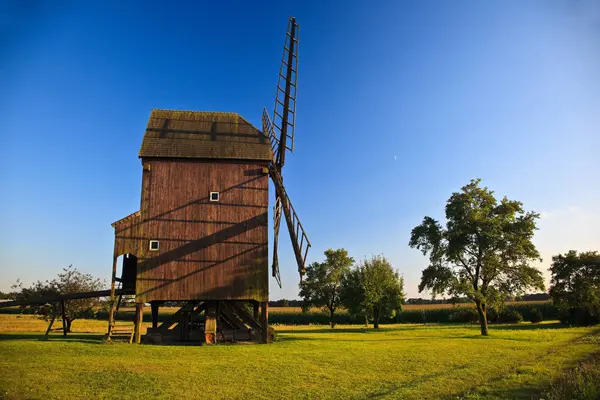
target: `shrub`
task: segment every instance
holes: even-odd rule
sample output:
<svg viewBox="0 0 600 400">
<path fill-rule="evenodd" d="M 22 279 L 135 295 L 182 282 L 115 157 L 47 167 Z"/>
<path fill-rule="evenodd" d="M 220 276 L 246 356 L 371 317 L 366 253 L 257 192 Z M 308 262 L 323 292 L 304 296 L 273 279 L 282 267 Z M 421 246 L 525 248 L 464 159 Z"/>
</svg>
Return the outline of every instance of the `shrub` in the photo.
<svg viewBox="0 0 600 400">
<path fill-rule="evenodd" d="M 543 316 L 542 312 L 537 310 L 536 308 L 532 308 L 530 313 L 529 320 L 532 323 L 539 323 L 543 320 Z"/>
<path fill-rule="evenodd" d="M 449 317 L 450 322 L 471 323 L 475 323 L 479 321 L 479 317 L 477 311 L 472 308 L 459 308 L 451 313 Z"/>
<path fill-rule="evenodd" d="M 576 308 L 571 308 L 561 311 L 559 315 L 559 320 L 564 324 L 583 326 L 587 326 L 594 325 L 600 323 L 600 311 L 593 310 L 588 307 L 578 307 Z"/>
<path fill-rule="evenodd" d="M 523 315 L 519 312 L 515 310 L 511 309 L 503 309 L 499 314 L 499 321 L 502 323 L 519 323 L 523 321 Z"/>
</svg>

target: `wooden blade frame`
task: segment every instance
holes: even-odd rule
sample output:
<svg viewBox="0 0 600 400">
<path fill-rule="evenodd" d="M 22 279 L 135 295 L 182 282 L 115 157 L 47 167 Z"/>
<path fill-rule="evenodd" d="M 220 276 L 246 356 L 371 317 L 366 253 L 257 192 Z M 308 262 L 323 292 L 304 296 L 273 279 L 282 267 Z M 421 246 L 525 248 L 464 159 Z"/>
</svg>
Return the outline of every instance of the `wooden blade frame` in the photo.
<svg viewBox="0 0 600 400">
<path fill-rule="evenodd" d="M 275 165 L 272 162 L 269 167 L 269 172 L 274 184 L 276 192 L 276 196 L 280 199 L 281 205 L 287 224 L 290 236 L 300 275 L 302 277 L 305 272 L 305 262 L 308 251 L 311 246 L 310 242 L 285 190 L 282 177 L 279 171 Z"/>
<path fill-rule="evenodd" d="M 279 267 L 278 260 L 278 238 L 281 219 L 281 200 L 278 196 L 275 203 L 273 212 L 274 226 L 274 241 L 273 256 L 272 271 L 272 275 L 276 280 L 280 288 L 282 287 Z"/>
<path fill-rule="evenodd" d="M 269 167 L 269 173 L 274 183 L 276 194 L 276 202 L 274 208 L 274 243 L 272 273 L 281 288 L 281 281 L 278 260 L 278 237 L 281 220 L 281 211 L 283 210 L 295 255 L 301 280 L 305 270 L 305 264 L 308 251 L 311 245 L 287 194 L 283 185 L 283 180 L 281 172 L 285 161 L 285 150 L 293 151 L 296 111 L 299 35 L 299 27 L 294 17 L 290 17 L 288 23 L 277 87 L 274 112 L 272 122 L 265 108 L 262 116 L 263 132 L 270 140 L 273 157 Z"/>
<path fill-rule="evenodd" d="M 294 145 L 294 135 L 296 115 L 297 82 L 298 72 L 299 27 L 294 17 L 289 17 L 288 25 L 278 80 L 273 118 L 273 125 L 279 135 L 278 146 L 276 153 L 276 163 L 280 170 L 285 163 L 285 149 L 293 151 Z"/>
</svg>

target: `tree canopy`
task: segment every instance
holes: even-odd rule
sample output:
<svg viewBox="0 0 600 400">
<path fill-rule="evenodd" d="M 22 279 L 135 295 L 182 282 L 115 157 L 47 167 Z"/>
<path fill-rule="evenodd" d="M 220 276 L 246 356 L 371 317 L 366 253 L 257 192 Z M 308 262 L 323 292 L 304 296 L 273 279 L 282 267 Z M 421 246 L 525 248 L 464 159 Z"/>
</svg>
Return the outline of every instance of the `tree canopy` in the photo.
<svg viewBox="0 0 600 400">
<path fill-rule="evenodd" d="M 429 265 L 422 273 L 419 291 L 430 290 L 433 295 L 448 294 L 454 296 L 466 296 L 476 303 L 480 321 L 482 335 L 488 335 L 486 308 L 488 304 L 501 304 L 507 296 L 523 293 L 532 288 L 543 290 L 544 284 L 541 272 L 529 264 L 541 258 L 532 241 L 539 213 L 525 211 L 521 202 L 504 198 L 498 201 L 487 187 L 480 187 L 481 179 L 476 179 L 461 188 L 460 192 L 453 193 L 447 202 L 445 209 L 446 223 L 445 227 L 429 216 L 425 216 L 422 223 L 412 230 L 409 245 L 420 250 L 425 255 L 429 255 Z"/>
<path fill-rule="evenodd" d="M 53 281 L 38 281 L 28 288 L 24 288 L 21 282 L 18 281 L 12 288 L 16 290 L 15 295 L 15 299 L 23 299 L 43 297 L 50 295 L 94 291 L 101 290 L 103 282 L 90 274 L 81 272 L 69 264 Z M 67 331 L 71 331 L 71 325 L 74 320 L 80 318 L 89 317 L 94 313 L 99 301 L 97 298 L 89 298 L 65 301 L 65 313 L 67 324 Z M 51 307 L 50 315 L 55 315 L 61 312 L 59 304 L 52 304 Z M 40 311 L 45 308 L 40 306 Z"/>
<path fill-rule="evenodd" d="M 372 317 L 375 329 L 379 327 L 380 316 L 389 316 L 395 311 L 399 311 L 404 300 L 404 294 L 403 290 L 404 282 L 402 278 L 385 257 L 381 256 L 375 256 L 365 260 L 345 275 L 342 282 L 342 303 L 352 315 L 364 315 L 367 319 Z"/>
<path fill-rule="evenodd" d="M 567 253 L 554 256 L 552 265 L 550 269 L 552 275 L 550 293 L 553 303 L 558 307 L 562 321 L 580 325 L 588 325 L 600 323 L 600 254 L 596 251 L 580 252 L 572 250 Z"/>
<path fill-rule="evenodd" d="M 314 262 L 307 267 L 305 279 L 300 284 L 300 295 L 303 299 L 303 309 L 306 310 L 312 306 L 321 307 L 325 307 L 329 312 L 329 318 L 331 327 L 335 327 L 334 315 L 340 304 L 341 281 L 343 276 L 347 273 L 354 262 L 353 258 L 348 256 L 348 252 L 344 249 L 335 250 L 329 249 L 324 252 L 326 258 L 324 262 Z"/>
</svg>

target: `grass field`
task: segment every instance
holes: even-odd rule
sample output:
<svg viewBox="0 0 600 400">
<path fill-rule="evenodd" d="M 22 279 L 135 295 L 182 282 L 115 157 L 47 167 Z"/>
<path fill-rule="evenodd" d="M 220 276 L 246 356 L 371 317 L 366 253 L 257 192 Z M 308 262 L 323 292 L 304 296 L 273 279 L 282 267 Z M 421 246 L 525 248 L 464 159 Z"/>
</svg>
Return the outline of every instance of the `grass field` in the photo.
<svg viewBox="0 0 600 400">
<path fill-rule="evenodd" d="M 345 326 L 335 330 L 317 326 L 292 327 L 278 326 L 276 343 L 264 345 L 175 346 L 107 344 L 102 341 L 107 322 L 94 320 L 74 321 L 74 333 L 65 338 L 56 332 L 43 341 L 44 323 L 33 316 L 0 315 L 0 398 L 13 399 L 72 398 L 235 398 L 330 398 L 351 399 L 374 398 L 426 399 L 435 398 L 496 398 L 536 398 L 563 370 L 571 368 L 591 354 L 600 351 L 597 328 L 567 328 L 556 323 L 507 325 L 490 326 L 491 337 L 483 338 L 478 335 L 478 327 L 473 325 L 386 325 L 378 331 L 357 326 Z"/>
</svg>

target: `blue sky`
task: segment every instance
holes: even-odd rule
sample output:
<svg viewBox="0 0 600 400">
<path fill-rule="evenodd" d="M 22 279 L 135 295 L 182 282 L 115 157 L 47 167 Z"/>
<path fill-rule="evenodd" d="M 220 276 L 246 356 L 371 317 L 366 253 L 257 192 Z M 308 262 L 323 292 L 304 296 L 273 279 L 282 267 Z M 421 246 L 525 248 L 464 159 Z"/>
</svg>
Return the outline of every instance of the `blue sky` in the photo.
<svg viewBox="0 0 600 400">
<path fill-rule="evenodd" d="M 24 8 L 18 1 L 0 6 L 0 122 L 0 183 L 2 187 L 0 214 L 0 290 L 7 290 L 18 277 L 30 284 L 35 279 L 49 279 L 68 264 L 109 280 L 114 236 L 110 223 L 140 208 L 141 169 L 137 154 L 151 108 L 238 112 L 259 127 L 262 107 L 272 108 L 287 16 L 296 15 L 301 28 L 298 110 L 295 153 L 286 158 L 284 174 L 287 189 L 313 244 L 308 261 L 322 260 L 324 249 L 344 247 L 357 259 L 383 253 L 405 277 L 407 294 L 413 298 L 426 258 L 407 246 L 411 229 L 427 215 L 442 219 L 446 198 L 476 176 L 499 195 L 524 201 L 525 208 L 543 213 L 535 239 L 545 261 L 538 266 L 546 271 L 551 255 L 571 249 L 600 249 L 600 76 L 600 4 L 593 1 L 532 1 L 488 2 L 464 1 L 316 2 L 276 2 L 252 5 L 248 2 L 64 2 L 50 7 L 40 2 Z M 288 238 L 280 241 L 283 290 L 270 281 L 271 299 L 296 297 L 298 278 Z"/>
</svg>

